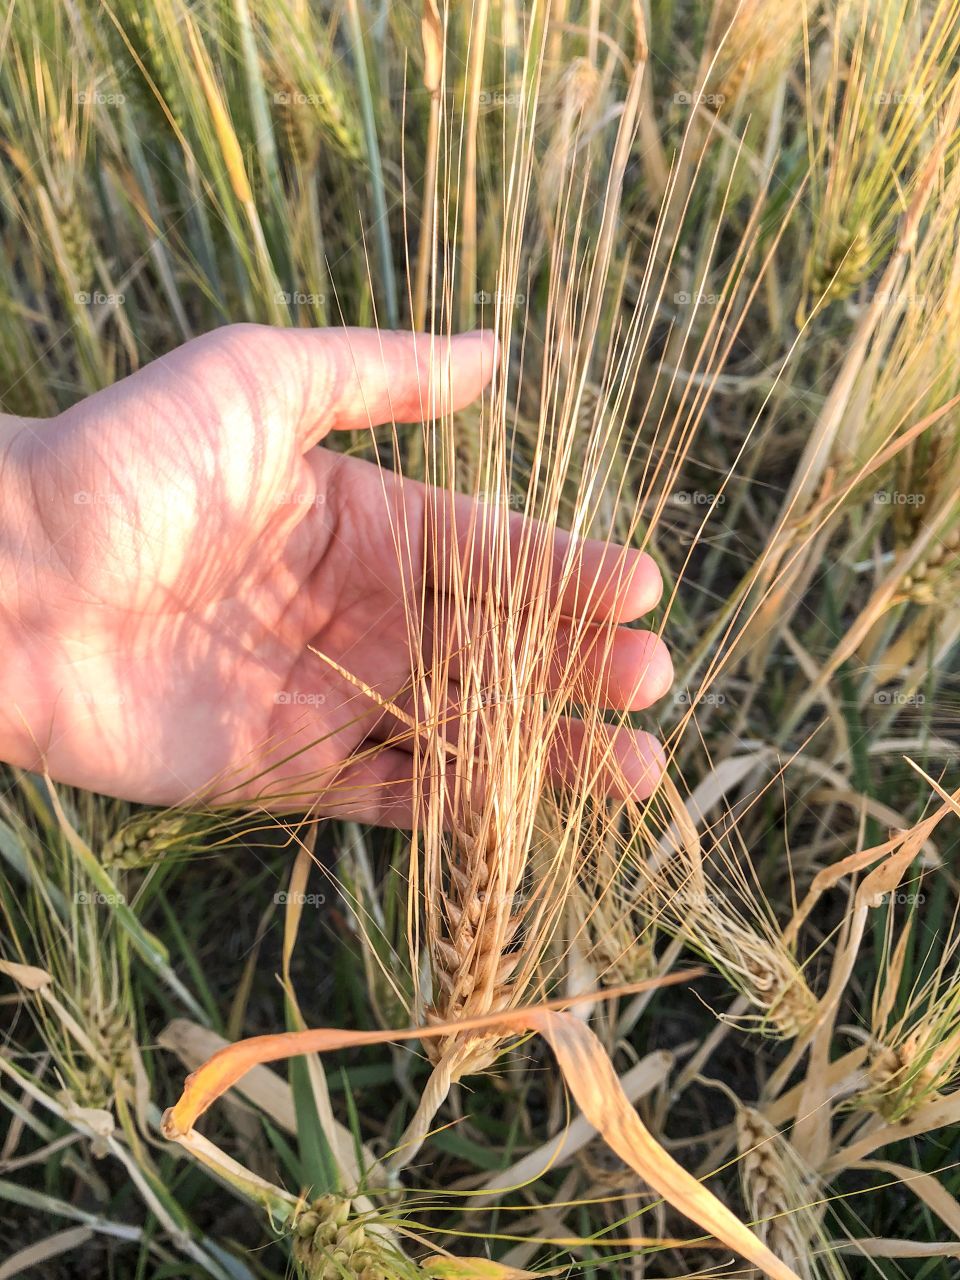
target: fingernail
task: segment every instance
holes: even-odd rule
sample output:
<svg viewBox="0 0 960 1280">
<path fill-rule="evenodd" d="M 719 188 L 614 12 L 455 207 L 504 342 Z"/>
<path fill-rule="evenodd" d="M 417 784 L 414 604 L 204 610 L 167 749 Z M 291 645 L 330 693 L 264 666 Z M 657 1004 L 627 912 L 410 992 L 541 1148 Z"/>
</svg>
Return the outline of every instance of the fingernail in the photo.
<svg viewBox="0 0 960 1280">
<path fill-rule="evenodd" d="M 482 344 L 486 348 L 492 341 L 493 373 L 497 370 L 499 359 L 499 343 L 495 330 L 487 328 L 471 330 L 463 336 L 474 342 Z M 482 361 L 481 366 L 483 373 L 487 373 L 486 362 Z"/>
</svg>

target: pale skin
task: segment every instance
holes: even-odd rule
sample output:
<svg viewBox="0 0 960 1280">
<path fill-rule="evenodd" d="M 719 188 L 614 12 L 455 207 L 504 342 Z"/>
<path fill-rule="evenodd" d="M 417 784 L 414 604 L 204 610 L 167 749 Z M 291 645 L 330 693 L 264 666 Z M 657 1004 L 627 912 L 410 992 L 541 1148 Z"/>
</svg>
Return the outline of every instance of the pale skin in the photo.
<svg viewBox="0 0 960 1280">
<path fill-rule="evenodd" d="M 264 791 L 308 793 L 303 778 L 316 777 L 310 796 L 316 812 L 392 826 L 410 826 L 412 756 L 394 721 L 309 651 L 313 645 L 388 699 L 409 682 L 411 663 L 405 609 L 412 588 L 397 552 L 394 513 L 402 506 L 407 530 L 422 538 L 423 487 L 319 445 L 331 432 L 423 419 L 429 384 L 451 389 L 444 408 L 456 410 L 477 398 L 493 373 L 496 348 L 491 334 L 467 334 L 433 345 L 407 335 L 358 330 L 284 330 L 239 324 L 198 338 L 48 421 L 0 419 L 0 758 L 58 781 L 139 802 L 168 805 L 228 791 L 230 801 L 263 802 Z M 590 620 L 616 631 L 586 663 L 588 685 L 608 706 L 641 710 L 663 695 L 673 678 L 669 653 L 651 632 L 625 627 L 655 606 L 661 590 L 659 572 L 647 555 L 583 542 L 581 580 L 594 583 Z M 615 742 L 619 772 L 639 798 L 649 794 L 662 768 L 662 752 L 650 734 L 623 728 Z M 575 732 L 564 732 L 554 754 L 558 773 L 568 767 Z M 431 548 L 414 544 L 407 563 L 431 566 Z M 575 585 L 562 598 L 572 618 L 583 604 Z"/>
</svg>

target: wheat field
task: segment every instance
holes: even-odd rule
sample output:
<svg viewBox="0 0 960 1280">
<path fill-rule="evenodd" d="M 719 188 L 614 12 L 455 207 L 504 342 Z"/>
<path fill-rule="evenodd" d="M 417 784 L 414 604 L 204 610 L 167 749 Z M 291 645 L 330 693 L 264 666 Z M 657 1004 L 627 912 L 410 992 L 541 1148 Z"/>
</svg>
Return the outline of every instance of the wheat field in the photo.
<svg viewBox="0 0 960 1280">
<path fill-rule="evenodd" d="M 0 31 L 0 410 L 43 422 L 192 338 L 226 324 L 406 330 L 424 342 L 479 327 L 495 331 L 500 355 L 491 386 L 471 408 L 331 438 L 327 446 L 435 488 L 425 516 L 433 545 L 472 512 L 442 575 L 408 564 L 409 532 L 398 522 L 396 557 L 430 583 L 393 622 L 411 660 L 405 686 L 382 689 L 317 651 L 342 699 L 376 706 L 409 756 L 414 832 L 324 818 L 320 781 L 307 775 L 279 808 L 270 786 L 160 810 L 96 795 L 5 765 L 0 798 L 0 1276 L 345 1280 L 770 1276 L 777 1280 L 947 1280 L 960 1274 L 960 663 L 960 2 L 956 0 L 562 0 L 403 4 L 371 0 L 8 0 Z M 608 712 L 593 699 L 577 642 L 603 632 L 603 584 L 576 559 L 583 538 L 652 555 L 665 586 L 651 626 L 673 652 L 674 685 L 646 711 Z M 615 743 L 633 724 L 660 735 L 667 771 L 651 797 L 637 797 Z M 567 733 L 573 765 L 558 775 L 551 751 Z M 564 590 L 583 603 L 578 622 L 563 610 Z"/>
</svg>

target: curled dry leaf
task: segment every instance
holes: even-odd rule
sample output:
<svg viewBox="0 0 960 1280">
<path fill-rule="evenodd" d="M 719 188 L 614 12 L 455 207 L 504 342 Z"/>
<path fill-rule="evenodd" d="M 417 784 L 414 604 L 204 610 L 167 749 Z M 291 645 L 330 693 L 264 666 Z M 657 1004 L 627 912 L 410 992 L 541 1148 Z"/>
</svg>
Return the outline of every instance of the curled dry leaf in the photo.
<svg viewBox="0 0 960 1280">
<path fill-rule="evenodd" d="M 255 1037 L 224 1048 L 187 1079 L 180 1101 L 163 1115 L 162 1132 L 171 1140 L 189 1143 L 193 1123 L 222 1093 L 256 1065 L 296 1055 L 392 1041 L 428 1038 L 493 1028 L 504 1037 L 536 1031 L 550 1044 L 570 1091 L 584 1115 L 621 1159 L 672 1205 L 775 1280 L 797 1280 L 795 1271 L 778 1259 L 716 1196 L 679 1165 L 646 1129 L 624 1093 L 609 1057 L 593 1031 L 572 1014 L 547 1005 L 431 1026 L 394 1031 L 346 1031 L 328 1028 Z M 631 990 L 679 982 L 692 976 L 687 972 L 632 986 Z"/>
<path fill-rule="evenodd" d="M 53 980 L 48 972 L 38 967 L 11 961 L 0 960 L 0 973 L 11 978 L 19 986 L 25 990 L 34 992 L 42 990 L 52 984 Z"/>
<path fill-rule="evenodd" d="M 783 934 L 785 943 L 791 944 L 823 893 L 837 885 L 843 878 L 863 871 L 877 863 L 887 855 L 896 855 L 905 849 L 911 850 L 913 858 L 917 856 L 930 835 L 944 817 L 955 810 L 960 795 L 959 791 L 948 797 L 938 786 L 937 791 L 945 796 L 945 804 L 908 830 L 895 833 L 886 841 L 881 844 L 848 856 L 823 869 L 815 876 L 807 893 Z M 891 861 L 878 880 L 865 879 L 858 890 L 858 901 L 860 905 L 866 904 L 866 895 L 889 892 L 889 886 L 883 883 L 893 872 L 891 867 L 909 863 L 909 858 L 903 858 L 895 864 Z"/>
<path fill-rule="evenodd" d="M 431 94 L 438 94 L 442 80 L 444 44 L 443 21 L 436 0 L 424 0 L 422 16 L 422 37 L 424 61 L 424 85 Z"/>
</svg>

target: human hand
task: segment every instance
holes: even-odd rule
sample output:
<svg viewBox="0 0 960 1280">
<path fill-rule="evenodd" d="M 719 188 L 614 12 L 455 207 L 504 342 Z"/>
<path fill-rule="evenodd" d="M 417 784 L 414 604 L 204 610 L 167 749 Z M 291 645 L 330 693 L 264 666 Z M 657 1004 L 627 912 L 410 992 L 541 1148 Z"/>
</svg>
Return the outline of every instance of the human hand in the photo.
<svg viewBox="0 0 960 1280">
<path fill-rule="evenodd" d="M 55 780 L 136 801 L 167 805 L 214 793 L 237 803 L 297 792 L 308 807 L 304 778 L 313 777 L 317 812 L 391 825 L 410 826 L 412 755 L 399 744 L 367 750 L 389 736 L 381 710 L 307 648 L 313 645 L 389 700 L 411 679 L 404 578 L 395 543 L 395 511 L 402 505 L 407 528 L 422 539 L 428 490 L 359 459 L 314 446 L 331 431 L 422 419 L 428 383 L 453 387 L 446 410 L 461 408 L 479 395 L 495 364 L 493 336 L 476 332 L 437 343 L 431 368 L 428 339 L 366 330 L 285 330 L 238 324 L 198 338 L 47 422 L 6 418 L 0 427 L 0 640 L 0 758 L 25 768 L 45 768 Z M 673 676 L 667 648 L 652 634 L 619 626 L 613 643 L 589 673 L 597 695 L 610 705 L 640 709 L 665 693 Z M 602 603 L 611 624 L 632 621 L 654 606 L 660 592 L 660 577 L 650 557 L 632 551 Z M 623 729 L 617 734 L 617 761 L 639 797 L 649 793 L 662 766 L 662 753 L 650 735 Z M 583 578 L 597 578 L 618 549 L 583 543 Z M 429 547 L 410 547 L 410 564 L 429 564 Z"/>
</svg>

